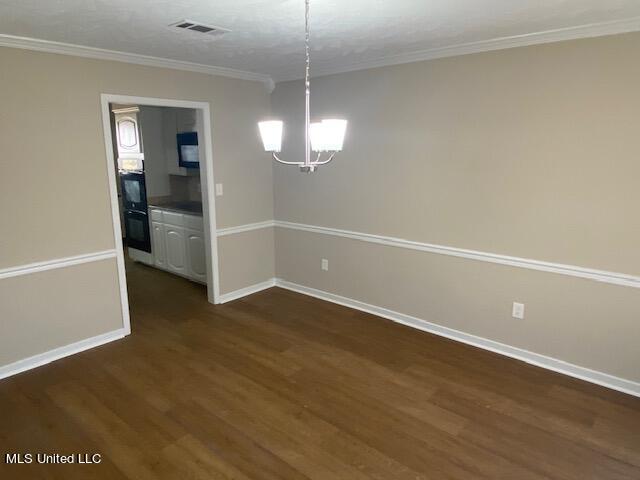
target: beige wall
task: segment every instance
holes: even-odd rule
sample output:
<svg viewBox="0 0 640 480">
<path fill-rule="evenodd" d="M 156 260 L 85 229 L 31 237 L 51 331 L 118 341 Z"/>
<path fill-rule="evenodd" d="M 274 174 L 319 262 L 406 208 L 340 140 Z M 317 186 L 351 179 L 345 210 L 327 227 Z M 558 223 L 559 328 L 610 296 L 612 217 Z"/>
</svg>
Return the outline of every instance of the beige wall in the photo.
<svg viewBox="0 0 640 480">
<path fill-rule="evenodd" d="M 0 325 L 2 333 L 0 337 L 0 366 L 8 364 L 89 338 L 122 328 L 121 310 L 115 258 L 10 278 L 0 280 Z"/>
<path fill-rule="evenodd" d="M 632 274 L 640 275 L 640 223 L 638 219 L 640 164 L 640 63 L 635 60 L 640 49 L 640 33 L 499 51 L 329 76 L 312 80 L 312 112 L 318 117 L 336 115 L 350 120 L 344 152 L 329 166 L 310 176 L 280 165 L 274 166 L 275 219 L 403 238 L 411 240 Z M 284 279 L 406 313 L 439 324 L 633 380 L 640 380 L 639 344 L 640 290 L 462 259 L 409 251 L 277 228 L 276 239 L 276 272 Z M 302 155 L 303 88 L 300 82 L 279 83 L 272 97 L 272 111 L 286 121 L 285 159 Z M 524 322 L 511 319 L 511 302 L 524 301 L 527 310 Z M 320 271 L 320 258 L 329 258 L 330 272 Z"/>
<path fill-rule="evenodd" d="M 0 174 L 2 181 L 0 201 L 3 206 L 17 203 L 17 208 L 0 208 L 0 225 L 10 225 L 9 234 L 1 237 L 0 268 L 113 248 L 113 244 L 105 154 L 100 107 L 100 93 L 108 93 L 210 102 L 212 114 L 214 169 L 216 180 L 225 184 L 225 196 L 216 198 L 218 228 L 240 225 L 273 218 L 271 164 L 265 161 L 256 131 L 256 122 L 269 108 L 268 92 L 261 83 L 212 76 L 194 73 L 5 48 L 0 48 L 1 81 L 0 96 L 1 109 Z"/>
<path fill-rule="evenodd" d="M 262 83 L 213 76 L 195 73 L 6 48 L 0 48 L 0 217 L 0 269 L 114 248 L 100 101 L 100 93 L 106 93 L 210 102 L 211 108 L 215 182 L 224 183 L 224 197 L 216 197 L 216 213 L 219 228 L 273 219 L 272 166 L 264 157 L 255 124 L 269 110 L 269 94 Z M 64 339 L 57 334 L 58 325 L 76 300 L 66 289 L 53 305 L 49 297 L 40 294 L 56 277 L 50 273 L 37 282 L 38 290 L 29 286 L 37 281 L 34 275 L 0 281 L 0 314 L 3 330 L 0 339 L 0 352 L 12 352 L 0 358 L 0 364 L 38 353 L 37 348 L 51 348 L 87 338 L 87 331 L 102 331 L 107 324 L 88 314 L 86 328 L 70 327 Z M 226 266 L 221 274 L 222 294 L 226 285 L 250 286 L 273 276 L 273 249 L 265 248 L 263 234 L 246 234 L 242 241 L 245 255 L 262 259 L 264 268 L 233 270 L 228 257 L 236 255 L 232 239 L 220 243 L 219 261 Z M 114 269 L 87 270 L 81 281 L 109 286 L 102 300 L 120 301 L 107 296 L 119 284 Z M 32 296 L 21 317 L 11 317 L 20 306 L 5 304 L 15 290 L 14 285 L 18 285 Z M 34 349 L 31 342 L 20 351 L 19 340 L 36 331 L 39 336 L 57 339 Z M 95 302 L 86 305 L 89 312 L 102 304 L 95 298 Z M 116 308 L 113 312 L 121 326 L 120 312 Z M 75 269 L 57 275 L 72 275 Z M 52 315 L 39 315 L 47 309 Z"/>
<path fill-rule="evenodd" d="M 219 263 L 220 267 L 221 289 L 222 293 L 231 292 L 250 286 L 246 282 L 247 278 L 260 279 L 253 284 L 273 279 L 275 271 L 274 250 L 274 228 L 266 228 L 258 230 L 223 236 L 218 238 L 219 248 L 226 253 Z"/>
</svg>

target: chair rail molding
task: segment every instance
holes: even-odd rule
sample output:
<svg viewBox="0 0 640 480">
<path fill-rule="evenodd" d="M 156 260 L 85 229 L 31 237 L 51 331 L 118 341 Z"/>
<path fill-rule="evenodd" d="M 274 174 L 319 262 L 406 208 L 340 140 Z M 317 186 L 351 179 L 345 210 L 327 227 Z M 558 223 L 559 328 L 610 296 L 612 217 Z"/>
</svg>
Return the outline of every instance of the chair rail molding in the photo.
<svg viewBox="0 0 640 480">
<path fill-rule="evenodd" d="M 276 222 L 272 220 L 265 221 L 247 224 L 232 227 L 228 227 L 222 228 L 217 229 L 217 236 L 219 237 L 231 235 L 246 232 L 267 228 L 271 228 L 275 226 Z"/>
<path fill-rule="evenodd" d="M 571 276 L 621 286 L 636 288 L 640 288 L 640 276 L 630 274 L 608 271 L 572 265 L 525 258 L 442 245 L 427 243 L 400 238 L 346 230 L 278 220 L 270 220 L 254 223 L 217 229 L 217 236 L 219 237 L 268 228 L 275 227 L 346 238 L 359 241 L 437 254 L 462 258 L 514 267 Z"/>
<path fill-rule="evenodd" d="M 442 255 L 451 256 L 521 268 L 571 276 L 627 287 L 640 288 L 640 276 L 594 269 L 590 268 L 531 259 L 441 245 L 426 243 L 399 238 L 332 228 L 328 227 L 310 225 L 284 221 L 275 221 L 276 227 L 328 235 L 366 242 Z"/>
<path fill-rule="evenodd" d="M 103 260 L 111 258 L 116 258 L 116 249 L 102 251 L 55 259 L 0 269 L 0 280 L 17 276 L 46 271 L 60 268 L 64 268 L 76 265 Z"/>
</svg>

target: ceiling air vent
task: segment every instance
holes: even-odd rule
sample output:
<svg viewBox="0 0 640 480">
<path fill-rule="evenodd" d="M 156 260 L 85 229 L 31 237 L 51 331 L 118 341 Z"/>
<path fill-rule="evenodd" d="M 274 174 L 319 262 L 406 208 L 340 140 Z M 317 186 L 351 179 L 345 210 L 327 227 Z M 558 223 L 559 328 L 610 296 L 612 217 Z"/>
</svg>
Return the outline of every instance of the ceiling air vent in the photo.
<svg viewBox="0 0 640 480">
<path fill-rule="evenodd" d="M 212 36 L 220 36 L 230 31 L 230 30 L 219 27 L 208 25 L 190 20 L 183 20 L 169 25 L 169 27 L 178 29 L 191 31 L 193 32 L 206 34 Z"/>
</svg>

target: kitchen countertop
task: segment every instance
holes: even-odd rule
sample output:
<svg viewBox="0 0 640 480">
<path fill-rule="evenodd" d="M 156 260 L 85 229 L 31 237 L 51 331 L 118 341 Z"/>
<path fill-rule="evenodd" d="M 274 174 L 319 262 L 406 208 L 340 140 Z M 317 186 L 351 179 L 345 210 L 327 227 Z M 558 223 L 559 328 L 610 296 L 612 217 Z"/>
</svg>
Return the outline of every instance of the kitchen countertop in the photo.
<svg viewBox="0 0 640 480">
<path fill-rule="evenodd" d="M 202 202 L 190 201 L 168 201 L 166 202 L 159 202 L 148 205 L 148 208 L 156 208 L 180 213 L 184 213 L 194 215 L 202 216 L 203 212 Z"/>
</svg>

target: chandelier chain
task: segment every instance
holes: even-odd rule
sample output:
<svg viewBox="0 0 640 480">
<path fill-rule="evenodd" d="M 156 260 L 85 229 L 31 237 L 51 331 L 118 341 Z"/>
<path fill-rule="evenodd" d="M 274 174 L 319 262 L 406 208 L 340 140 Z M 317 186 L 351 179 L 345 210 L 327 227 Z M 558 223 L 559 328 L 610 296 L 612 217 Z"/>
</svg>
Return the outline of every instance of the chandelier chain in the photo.
<svg viewBox="0 0 640 480">
<path fill-rule="evenodd" d="M 309 77 L 310 73 L 310 54 L 309 50 L 310 36 L 310 28 L 309 24 L 310 10 L 310 0 L 305 0 L 305 55 L 306 59 L 305 72 L 305 161 L 304 165 L 308 167 L 311 165 L 311 153 L 309 133 L 310 131 L 310 81 Z"/>
</svg>

